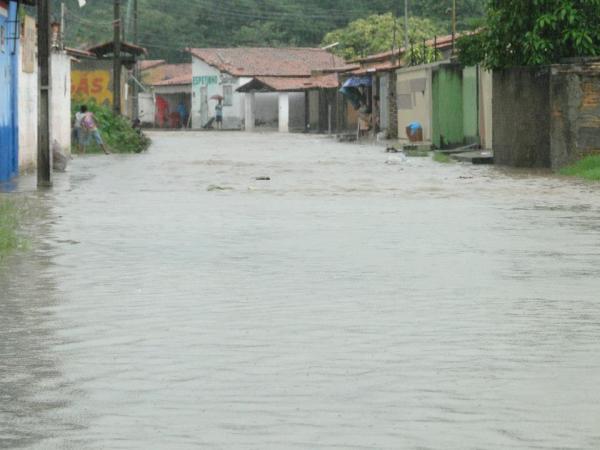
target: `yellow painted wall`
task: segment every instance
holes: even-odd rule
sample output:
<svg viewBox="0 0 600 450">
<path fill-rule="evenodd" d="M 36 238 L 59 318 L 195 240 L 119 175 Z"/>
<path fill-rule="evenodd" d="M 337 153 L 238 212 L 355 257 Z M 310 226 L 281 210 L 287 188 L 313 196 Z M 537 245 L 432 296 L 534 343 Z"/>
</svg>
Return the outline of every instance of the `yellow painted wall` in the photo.
<svg viewBox="0 0 600 450">
<path fill-rule="evenodd" d="M 95 70 L 89 71 L 77 70 L 73 70 L 71 74 L 71 94 L 74 99 L 94 99 L 96 103 L 110 106 L 113 104 L 112 81 L 111 73 L 107 70 Z"/>
</svg>

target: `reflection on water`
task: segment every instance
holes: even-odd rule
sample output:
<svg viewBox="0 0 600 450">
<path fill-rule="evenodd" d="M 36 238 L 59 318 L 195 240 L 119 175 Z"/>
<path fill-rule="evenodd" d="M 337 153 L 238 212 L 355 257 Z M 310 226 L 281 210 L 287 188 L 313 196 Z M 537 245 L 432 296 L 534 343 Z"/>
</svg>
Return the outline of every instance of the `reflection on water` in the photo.
<svg viewBox="0 0 600 450">
<path fill-rule="evenodd" d="M 186 448 L 261 449 L 302 448 L 387 449 L 410 448 L 600 448 L 600 310 L 597 304 L 600 274 L 600 187 L 544 174 L 435 163 L 426 159 L 393 160 L 378 147 L 337 144 L 326 139 L 303 136 L 188 133 L 155 135 L 155 144 L 149 154 L 76 159 L 69 174 L 57 176 L 55 189 L 38 200 L 48 211 L 42 223 L 39 249 L 2 267 L 0 305 L 0 446 L 42 448 Z M 31 190 L 28 179 L 16 189 Z M 230 189 L 207 190 L 212 185 Z"/>
</svg>

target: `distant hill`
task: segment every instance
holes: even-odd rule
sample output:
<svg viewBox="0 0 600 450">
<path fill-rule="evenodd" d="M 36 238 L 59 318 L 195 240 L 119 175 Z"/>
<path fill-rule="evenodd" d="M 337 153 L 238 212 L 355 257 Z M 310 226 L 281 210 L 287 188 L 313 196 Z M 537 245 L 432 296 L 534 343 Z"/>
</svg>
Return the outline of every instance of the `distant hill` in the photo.
<svg viewBox="0 0 600 450">
<path fill-rule="evenodd" d="M 399 16 L 403 16 L 403 2 L 398 0 L 278 0 L 139 0 L 139 19 L 140 43 L 149 49 L 152 58 L 163 58 L 175 61 L 185 58 L 181 51 L 184 47 L 221 46 L 315 46 L 320 44 L 327 32 L 346 26 L 350 21 L 373 14 L 391 12 Z M 66 23 L 68 43 L 74 47 L 112 39 L 113 0 L 87 0 L 87 6 L 79 9 L 78 0 L 64 0 L 67 7 Z M 449 7 L 452 1 L 430 0 L 409 0 L 411 15 L 432 19 L 441 28 L 450 30 L 450 20 Z M 485 0 L 458 0 L 459 29 L 472 28 L 483 15 Z M 127 39 L 132 39 L 132 0 L 121 0 Z M 60 0 L 55 0 L 54 12 L 58 14 Z"/>
</svg>

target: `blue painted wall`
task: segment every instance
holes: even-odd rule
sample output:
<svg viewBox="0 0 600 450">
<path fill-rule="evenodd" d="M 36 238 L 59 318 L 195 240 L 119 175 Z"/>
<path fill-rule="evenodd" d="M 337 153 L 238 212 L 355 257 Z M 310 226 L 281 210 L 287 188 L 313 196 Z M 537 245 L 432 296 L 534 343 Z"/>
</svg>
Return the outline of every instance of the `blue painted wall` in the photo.
<svg viewBox="0 0 600 450">
<path fill-rule="evenodd" d="M 18 31 L 17 22 L 17 3 L 11 0 L 8 5 L 8 10 L 4 10 L 4 5 L 0 1 L 0 36 L 4 35 L 4 39 L 0 38 L 0 181 L 5 181 L 18 174 L 18 109 L 17 96 L 18 88 L 17 84 L 18 68 L 18 42 L 15 35 Z"/>
</svg>

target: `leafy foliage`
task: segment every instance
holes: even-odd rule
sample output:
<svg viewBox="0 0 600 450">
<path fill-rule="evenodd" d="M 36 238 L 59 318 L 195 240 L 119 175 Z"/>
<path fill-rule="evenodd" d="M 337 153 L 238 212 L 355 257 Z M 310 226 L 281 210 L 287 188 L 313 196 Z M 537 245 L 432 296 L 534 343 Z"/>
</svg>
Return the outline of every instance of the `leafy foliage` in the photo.
<svg viewBox="0 0 600 450">
<path fill-rule="evenodd" d="M 564 175 L 578 177 L 592 181 L 600 181 L 600 155 L 594 155 L 582 159 L 576 163 L 561 170 L 560 173 Z"/>
<path fill-rule="evenodd" d="M 91 102 L 85 102 L 89 110 L 94 113 L 96 118 L 98 127 L 105 142 L 112 151 L 122 153 L 139 153 L 147 149 L 150 144 L 150 140 L 143 133 L 139 133 L 133 128 L 128 120 L 122 116 L 115 116 L 110 108 L 108 107 Z M 78 111 L 84 102 L 75 99 L 72 103 L 72 112 L 73 116 Z M 92 150 L 99 151 L 94 144 Z"/>
<path fill-rule="evenodd" d="M 501 68 L 513 66 L 550 64 L 559 62 L 562 58 L 573 57 L 591 57 L 600 55 L 600 0 L 533 0 L 525 2 L 518 0 L 493 0 L 489 3 L 485 26 L 478 37 L 467 37 L 460 42 L 461 57 L 466 64 L 478 61 L 490 68 Z"/>
<path fill-rule="evenodd" d="M 373 15 L 385 15 L 389 13 L 396 17 L 402 17 L 404 13 L 404 2 L 396 0 L 274 0 L 180 0 L 167 2 L 163 0 L 139 0 L 139 42 L 149 49 L 152 58 L 165 58 L 173 61 L 190 59 L 182 50 L 191 46 L 203 47 L 262 46 L 317 46 L 328 32 L 346 27 L 349 23 Z M 79 8 L 77 0 L 65 0 L 67 8 L 67 39 L 70 46 L 84 46 L 112 39 L 112 0 L 89 0 L 87 6 Z M 450 13 L 451 0 L 410 0 L 409 16 L 427 18 L 445 33 L 450 30 Z M 473 27 L 473 21 L 482 16 L 484 0 L 457 0 L 459 29 Z M 128 41 L 132 39 L 133 13 L 131 9 L 132 0 L 121 0 L 124 18 L 125 36 Z M 386 37 L 386 50 L 391 48 L 392 35 Z M 60 0 L 54 0 L 54 12 L 59 11 Z"/>
<path fill-rule="evenodd" d="M 347 59 L 352 59 L 363 56 L 387 51 L 393 48 L 404 47 L 404 28 L 401 22 L 390 13 L 382 15 L 374 15 L 350 23 L 347 27 L 330 32 L 324 38 L 322 45 L 328 45 L 336 43 L 341 44 L 333 50 Z M 414 44 L 419 44 L 424 40 L 431 38 L 443 31 L 430 20 L 417 18 L 409 18 L 409 41 Z"/>
<path fill-rule="evenodd" d="M 427 45 L 420 45 L 416 44 L 410 47 L 407 55 L 409 64 L 413 66 L 417 65 L 433 63 L 440 60 L 442 56 L 440 52 L 432 47 Z"/>
<path fill-rule="evenodd" d="M 20 240 L 17 234 L 17 231 L 19 223 L 17 209 L 13 202 L 2 198 L 0 198 L 0 259 L 10 252 L 19 247 L 20 243 Z"/>
</svg>

